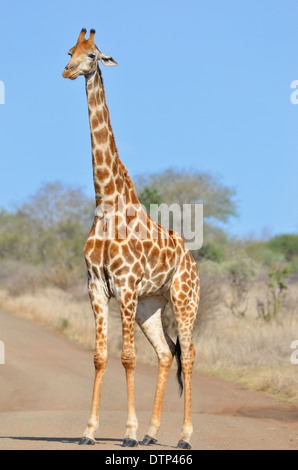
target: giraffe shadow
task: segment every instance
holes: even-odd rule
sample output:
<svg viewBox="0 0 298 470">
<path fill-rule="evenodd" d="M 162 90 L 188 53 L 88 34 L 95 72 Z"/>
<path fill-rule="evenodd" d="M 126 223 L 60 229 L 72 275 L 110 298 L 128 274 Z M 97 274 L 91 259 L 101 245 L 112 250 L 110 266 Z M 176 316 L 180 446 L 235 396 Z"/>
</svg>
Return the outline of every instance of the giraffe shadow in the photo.
<svg viewBox="0 0 298 470">
<path fill-rule="evenodd" d="M 81 438 L 76 438 L 54 437 L 33 437 L 27 436 L 29 437 L 9 436 L 1 436 L 0 439 L 10 439 L 19 441 L 40 442 L 55 442 L 65 444 L 77 444 L 80 442 Z M 99 438 L 101 439 L 96 439 L 96 444 L 99 444 L 109 442 L 114 442 L 116 446 L 123 442 L 123 439 L 103 438 Z"/>
<path fill-rule="evenodd" d="M 1 436 L 0 439 L 10 439 L 18 441 L 39 442 L 48 442 L 64 444 L 72 444 L 77 446 L 81 439 L 82 438 L 51 437 L 38 437 L 34 436 L 30 437 L 30 436 L 25 437 L 15 436 Z M 97 438 L 94 446 L 106 443 L 113 443 L 117 447 L 123 448 L 123 439 L 109 438 Z M 170 450 L 176 447 L 172 446 L 156 443 L 155 446 L 158 447 L 167 448 Z M 136 450 L 141 448 L 150 450 L 151 446 L 145 447 L 141 445 L 141 441 L 138 446 L 135 448 Z"/>
</svg>

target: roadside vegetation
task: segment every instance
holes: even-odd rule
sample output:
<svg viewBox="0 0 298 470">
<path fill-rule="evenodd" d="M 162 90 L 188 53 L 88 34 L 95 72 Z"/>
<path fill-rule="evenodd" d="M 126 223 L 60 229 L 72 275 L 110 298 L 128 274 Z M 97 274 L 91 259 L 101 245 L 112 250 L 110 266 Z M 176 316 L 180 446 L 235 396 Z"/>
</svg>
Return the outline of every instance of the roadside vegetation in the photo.
<svg viewBox="0 0 298 470">
<path fill-rule="evenodd" d="M 229 235 L 224 225 L 237 215 L 236 195 L 234 190 L 223 185 L 220 180 L 207 173 L 169 169 L 162 173 L 136 177 L 136 187 L 140 200 L 148 209 L 150 204 L 195 203 L 204 203 L 204 244 L 202 248 L 192 253 L 198 263 L 201 280 L 201 301 L 194 333 L 196 351 L 196 369 L 208 374 L 215 374 L 227 379 L 238 381 L 248 387 L 265 391 L 283 400 L 298 402 L 298 366 L 291 363 L 291 343 L 298 338 L 298 234 L 282 234 L 262 239 L 240 239 Z M 69 339 L 90 348 L 94 346 L 94 323 L 87 293 L 86 272 L 83 254 L 83 248 L 91 227 L 95 206 L 93 200 L 88 199 L 82 190 L 56 182 L 43 185 L 35 194 L 12 210 L 0 210 L 0 307 L 12 313 L 29 319 L 61 333 Z M 122 343 L 120 317 L 117 305 L 113 300 L 111 306 L 109 336 L 109 352 L 120 356 Z M 140 331 L 136 327 L 136 345 L 138 360 L 155 364 L 155 354 Z M 176 335 L 174 318 L 167 309 L 164 318 L 165 326 L 174 340 Z"/>
</svg>

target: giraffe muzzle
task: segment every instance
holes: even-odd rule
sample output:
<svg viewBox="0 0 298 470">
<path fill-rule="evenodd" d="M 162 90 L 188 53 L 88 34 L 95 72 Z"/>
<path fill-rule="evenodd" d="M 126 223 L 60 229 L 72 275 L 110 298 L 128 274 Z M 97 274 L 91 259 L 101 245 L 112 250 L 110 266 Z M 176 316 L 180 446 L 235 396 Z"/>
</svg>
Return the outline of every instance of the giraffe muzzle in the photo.
<svg viewBox="0 0 298 470">
<path fill-rule="evenodd" d="M 67 65 L 64 70 L 62 75 L 63 75 L 64 78 L 69 78 L 73 80 L 76 79 L 79 74 L 76 66 L 71 66 Z"/>
</svg>

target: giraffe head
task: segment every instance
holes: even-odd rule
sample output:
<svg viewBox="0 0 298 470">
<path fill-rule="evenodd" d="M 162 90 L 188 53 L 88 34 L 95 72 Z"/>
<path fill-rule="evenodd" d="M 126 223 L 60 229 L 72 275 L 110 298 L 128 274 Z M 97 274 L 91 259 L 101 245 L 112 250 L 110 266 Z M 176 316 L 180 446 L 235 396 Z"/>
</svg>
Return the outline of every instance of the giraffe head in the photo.
<svg viewBox="0 0 298 470">
<path fill-rule="evenodd" d="M 103 54 L 97 47 L 94 42 L 95 29 L 91 29 L 89 39 L 85 39 L 86 29 L 82 29 L 78 38 L 76 45 L 69 50 L 69 54 L 71 58 L 64 70 L 63 75 L 64 78 L 76 79 L 80 75 L 88 76 L 93 73 L 97 68 L 97 63 L 99 59 L 104 66 L 114 66 L 119 64 L 111 57 Z"/>
</svg>

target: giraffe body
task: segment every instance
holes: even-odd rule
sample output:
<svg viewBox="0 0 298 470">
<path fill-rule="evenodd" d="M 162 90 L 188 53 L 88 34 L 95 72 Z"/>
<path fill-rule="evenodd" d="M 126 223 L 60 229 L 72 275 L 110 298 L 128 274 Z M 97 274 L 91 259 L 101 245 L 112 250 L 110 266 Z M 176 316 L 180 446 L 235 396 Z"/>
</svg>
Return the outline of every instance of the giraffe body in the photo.
<svg viewBox="0 0 298 470">
<path fill-rule="evenodd" d="M 167 304 L 170 303 L 176 320 L 185 390 L 184 395 L 185 405 L 184 422 L 178 446 L 182 448 L 190 448 L 189 441 L 192 433 L 191 414 L 191 376 L 195 354 L 192 339 L 192 333 L 198 307 L 200 289 L 197 265 L 187 249 L 181 236 L 176 232 L 165 229 L 149 217 L 139 202 L 132 182 L 125 167 L 119 158 L 112 129 L 100 70 L 96 61 L 100 60 L 105 65 L 118 65 L 111 57 L 103 55 L 94 44 L 95 31 L 91 30 L 89 40 L 85 39 L 86 30 L 81 31 L 77 44 L 69 51 L 72 57 L 63 74 L 65 78 L 75 79 L 78 75 L 85 75 L 89 114 L 92 148 L 93 172 L 97 208 L 93 225 L 84 250 L 88 273 L 88 289 L 95 318 L 96 338 L 94 361 L 95 367 L 95 377 L 91 415 L 81 444 L 94 444 L 94 435 L 99 423 L 99 411 L 102 383 L 107 361 L 108 308 L 110 297 L 116 297 L 119 302 L 122 322 L 123 347 L 121 359 L 126 372 L 128 397 L 128 416 L 123 446 L 137 446 L 137 421 L 134 399 L 134 372 L 135 368 L 134 327 L 136 321 L 156 351 L 159 363 L 159 374 L 152 416 L 148 431 L 142 443 L 146 445 L 156 442 L 157 434 L 160 425 L 162 404 L 167 377 L 175 354 L 179 356 L 177 348 L 164 329 L 162 322 L 162 314 Z"/>
</svg>

